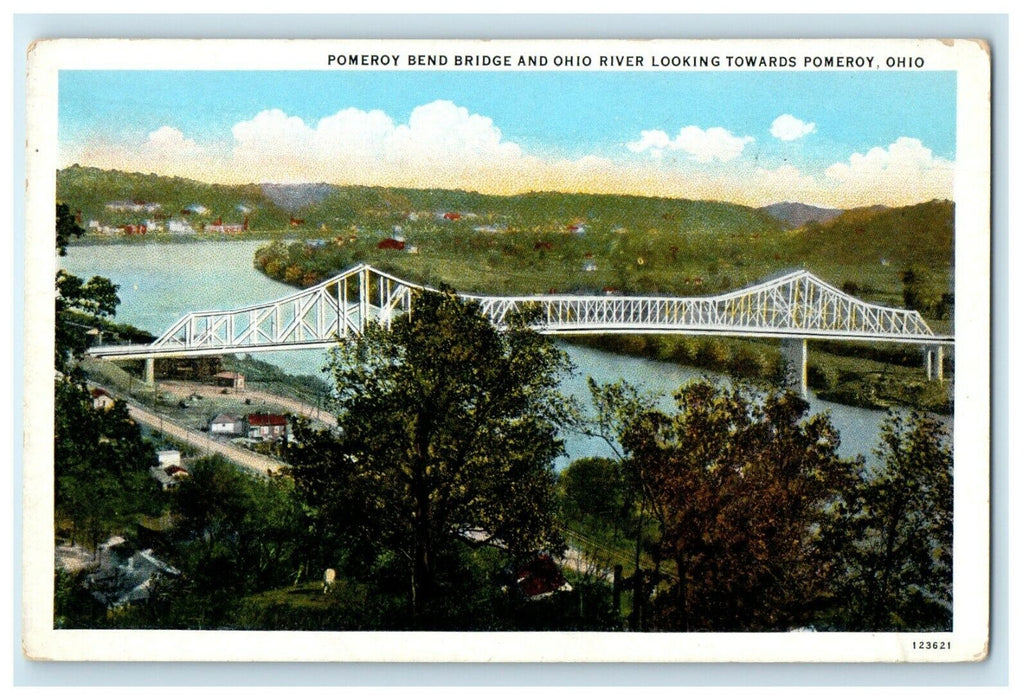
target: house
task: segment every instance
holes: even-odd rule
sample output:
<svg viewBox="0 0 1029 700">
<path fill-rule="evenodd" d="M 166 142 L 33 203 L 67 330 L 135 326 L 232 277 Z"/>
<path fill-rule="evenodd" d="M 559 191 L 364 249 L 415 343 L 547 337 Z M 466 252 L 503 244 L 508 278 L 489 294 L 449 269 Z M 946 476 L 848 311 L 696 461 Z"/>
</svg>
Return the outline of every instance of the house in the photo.
<svg viewBox="0 0 1029 700">
<path fill-rule="evenodd" d="M 305 224 L 305 219 L 301 218 L 295 218 L 290 215 L 289 222 L 289 227 L 297 227 Z"/>
<path fill-rule="evenodd" d="M 582 266 L 582 270 L 585 272 L 594 272 L 597 270 L 597 266 L 595 262 L 591 259 L 587 259 Z"/>
<path fill-rule="evenodd" d="M 216 435 L 242 435 L 244 432 L 244 424 L 242 416 L 222 413 L 214 417 L 209 424 L 209 433 Z"/>
<path fill-rule="evenodd" d="M 243 224 L 224 224 L 220 218 L 214 222 L 204 226 L 204 233 L 243 233 L 246 229 Z"/>
<path fill-rule="evenodd" d="M 115 405 L 115 400 L 106 390 L 99 388 L 95 388 L 91 390 L 92 404 L 94 409 L 107 410 L 111 408 Z"/>
<path fill-rule="evenodd" d="M 172 219 L 167 221 L 167 232 L 175 234 L 189 234 L 194 233 L 193 227 L 186 221 L 182 219 Z"/>
<path fill-rule="evenodd" d="M 106 210 L 119 212 L 150 213 L 154 213 L 161 209 L 160 203 L 147 202 L 143 200 L 135 200 L 131 201 L 123 200 L 110 202 L 105 205 Z"/>
<path fill-rule="evenodd" d="M 246 435 L 252 439 L 269 440 L 274 440 L 287 435 L 288 427 L 288 422 L 285 416 L 276 414 L 263 414 L 257 413 L 246 415 Z"/>
<path fill-rule="evenodd" d="M 158 466 L 151 468 L 151 475 L 161 486 L 162 490 L 168 491 L 174 489 L 180 484 L 182 480 L 190 476 L 188 471 L 180 466 L 170 466 L 166 467 Z"/>
<path fill-rule="evenodd" d="M 158 461 L 160 468 L 181 467 L 181 453 L 177 450 L 163 450 L 157 452 Z"/>
<path fill-rule="evenodd" d="M 587 228 L 585 223 L 577 222 L 578 223 L 571 224 L 567 226 L 567 232 L 574 234 L 582 234 L 586 232 Z"/>
<path fill-rule="evenodd" d="M 518 590 L 527 600 L 538 600 L 552 595 L 560 591 L 571 591 L 572 587 L 564 577 L 559 568 L 550 555 L 541 553 L 532 560 L 524 564 L 514 572 L 514 576 Z"/>
<path fill-rule="evenodd" d="M 405 241 L 399 241 L 393 238 L 387 238 L 380 240 L 376 247 L 381 250 L 404 250 L 405 246 Z"/>
<path fill-rule="evenodd" d="M 218 386 L 230 388 L 239 391 L 245 390 L 245 374 L 234 372 L 224 371 L 213 375 L 214 383 Z"/>
<path fill-rule="evenodd" d="M 461 214 L 457 212 L 448 212 L 443 215 L 443 219 L 450 221 L 456 221 L 462 218 Z"/>
<path fill-rule="evenodd" d="M 157 558 L 151 549 L 131 552 L 128 547 L 106 544 L 101 546 L 99 556 L 100 563 L 96 570 L 86 577 L 85 582 L 93 597 L 110 609 L 116 609 L 132 603 L 149 599 L 153 590 L 160 585 L 160 580 L 180 576 L 180 571 Z"/>
</svg>

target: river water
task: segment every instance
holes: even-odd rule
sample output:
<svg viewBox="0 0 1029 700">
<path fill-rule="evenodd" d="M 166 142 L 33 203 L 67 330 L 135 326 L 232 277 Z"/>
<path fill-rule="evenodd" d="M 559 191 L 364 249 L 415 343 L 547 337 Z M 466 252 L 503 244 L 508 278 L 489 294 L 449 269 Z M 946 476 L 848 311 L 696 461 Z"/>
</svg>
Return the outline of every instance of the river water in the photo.
<svg viewBox="0 0 1029 700">
<path fill-rule="evenodd" d="M 291 286 L 269 279 L 252 267 L 253 255 L 263 241 L 191 241 L 155 244 L 115 243 L 100 245 L 71 245 L 59 264 L 78 277 L 104 276 L 120 286 L 117 321 L 131 324 L 158 335 L 189 311 L 225 310 L 272 300 L 297 291 Z M 623 378 L 643 391 L 659 394 L 662 409 L 672 409 L 671 393 L 685 382 L 703 375 L 699 370 L 670 363 L 630 357 L 561 343 L 577 370 L 563 384 L 564 391 L 588 407 L 589 399 L 586 377 L 592 377 L 599 382 L 611 382 Z M 880 426 L 886 413 L 822 401 L 810 395 L 811 412 L 828 411 L 841 437 L 840 453 L 844 456 L 864 455 L 874 463 L 872 451 L 878 441 Z M 256 358 L 272 363 L 292 374 L 320 374 L 326 359 L 325 351 L 256 353 Z M 570 433 L 564 436 L 567 455 L 557 462 L 559 470 L 576 458 L 593 455 L 610 456 L 610 449 L 601 441 Z"/>
</svg>

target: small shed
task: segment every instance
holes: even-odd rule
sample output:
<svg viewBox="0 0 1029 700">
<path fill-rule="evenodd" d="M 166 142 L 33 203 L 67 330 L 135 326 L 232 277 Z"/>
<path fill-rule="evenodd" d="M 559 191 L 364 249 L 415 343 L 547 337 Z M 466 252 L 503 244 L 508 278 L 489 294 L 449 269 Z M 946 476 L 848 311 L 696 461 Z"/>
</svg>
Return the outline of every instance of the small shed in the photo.
<svg viewBox="0 0 1029 700">
<path fill-rule="evenodd" d="M 215 384 L 218 386 L 231 388 L 237 391 L 241 391 L 245 390 L 245 376 L 241 373 L 224 371 L 214 375 Z"/>
<path fill-rule="evenodd" d="M 112 408 L 115 404 L 115 400 L 106 390 L 99 388 L 95 388 L 91 390 L 92 404 L 94 409 L 105 410 Z"/>
<path fill-rule="evenodd" d="M 181 467 L 181 454 L 179 450 L 162 450 L 157 452 L 158 462 L 161 468 L 177 467 Z"/>
</svg>

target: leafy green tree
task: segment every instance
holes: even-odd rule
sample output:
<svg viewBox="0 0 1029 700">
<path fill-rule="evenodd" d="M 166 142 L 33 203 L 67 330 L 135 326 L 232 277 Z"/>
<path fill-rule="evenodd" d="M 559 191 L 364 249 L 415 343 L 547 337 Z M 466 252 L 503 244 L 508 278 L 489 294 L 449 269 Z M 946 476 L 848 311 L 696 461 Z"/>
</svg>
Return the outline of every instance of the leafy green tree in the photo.
<svg viewBox="0 0 1029 700">
<path fill-rule="evenodd" d="M 882 630 L 911 631 L 952 629 L 953 454 L 945 427 L 937 419 L 915 412 L 904 415 L 892 412 L 883 423 L 880 445 L 876 452 L 881 465 L 870 465 L 848 498 L 848 508 L 837 523 L 835 535 L 846 566 L 846 576 L 839 588 L 840 605 L 834 624 L 849 630 Z"/>
<path fill-rule="evenodd" d="M 562 499 L 562 509 L 566 518 L 575 521 L 582 521 L 601 526 L 616 526 L 624 514 L 626 497 L 623 481 L 618 462 L 608 458 L 590 457 L 573 461 L 559 476 L 559 483 Z"/>
<path fill-rule="evenodd" d="M 448 292 L 420 294 L 409 317 L 396 318 L 390 330 L 372 325 L 360 339 L 336 347 L 330 365 L 340 428 L 339 436 L 299 426 L 288 456 L 290 471 L 306 501 L 323 517 L 322 528 L 345 536 L 353 555 L 363 549 L 365 558 L 392 552 L 404 561 L 410 576 L 410 604 L 417 615 L 425 611 L 427 602 L 441 593 L 436 585 L 445 578 L 442 563 L 459 535 L 474 532 L 486 543 L 503 543 L 514 555 L 558 546 L 559 539 L 553 519 L 555 478 L 552 463 L 563 447 L 556 433 L 560 415 L 559 380 L 568 360 L 549 340 L 531 330 L 525 317 L 511 319 L 508 329 L 499 333 L 481 313 L 478 306 Z"/>
<path fill-rule="evenodd" d="M 203 628 L 225 623 L 244 595 L 293 584 L 307 561 L 309 538 L 309 520 L 288 479 L 259 477 L 243 471 L 217 456 L 200 459 L 194 463 L 189 477 L 180 483 L 172 496 L 172 511 L 176 519 L 177 545 L 174 549 L 173 561 L 185 574 L 175 585 L 177 601 L 172 605 L 170 615 L 173 626 Z"/>
<path fill-rule="evenodd" d="M 838 505 L 839 496 L 854 479 L 856 465 L 837 457 L 838 435 L 823 413 L 806 419 L 807 404 L 793 392 L 776 391 L 761 398 L 738 386 L 720 387 L 706 380 L 686 384 L 675 395 L 677 410 L 672 416 L 656 410 L 632 420 L 620 440 L 630 455 L 628 462 L 639 476 L 644 495 L 644 506 L 657 522 L 660 535 L 652 553 L 655 577 L 666 579 L 654 602 L 656 628 L 695 631 L 739 631 L 784 630 L 810 624 L 830 601 L 829 584 L 835 571 L 833 553 L 824 547 L 819 531 Z M 674 574 L 662 567 L 661 561 L 671 562 Z"/>
<path fill-rule="evenodd" d="M 66 255 L 66 247 L 72 237 L 81 237 L 86 231 L 76 223 L 75 216 L 72 214 L 68 205 L 64 203 L 56 203 L 56 222 L 55 226 L 56 236 L 56 245 L 59 255 L 63 256 Z"/>
<path fill-rule="evenodd" d="M 901 275 L 903 300 L 905 308 L 924 312 L 935 311 L 935 299 L 928 278 L 927 270 L 919 266 L 908 266 Z"/>
<path fill-rule="evenodd" d="M 106 321 L 115 315 L 116 308 L 120 301 L 117 295 L 118 286 L 106 278 L 96 276 L 86 282 L 64 270 L 59 270 L 56 279 L 55 367 L 62 372 L 70 371 L 72 360 L 82 355 L 90 344 L 89 331 L 102 325 L 107 326 Z"/>
<path fill-rule="evenodd" d="M 585 435 L 602 440 L 610 449 L 617 466 L 619 490 L 622 501 L 620 512 L 628 522 L 634 551 L 633 594 L 633 610 L 630 624 L 633 629 L 641 629 L 645 593 L 642 560 L 646 548 L 652 544 L 649 535 L 651 519 L 644 501 L 644 491 L 637 464 L 630 461 L 622 439 L 628 428 L 656 407 L 656 397 L 640 391 L 622 379 L 610 384 L 599 384 L 590 376 L 586 381 L 591 396 L 592 412 L 586 413 L 577 407 L 569 422 L 572 428 Z M 606 528 L 594 520 L 587 524 L 599 529 L 588 534 L 606 536 Z"/>
<path fill-rule="evenodd" d="M 161 504 L 160 489 L 148 470 L 157 463 L 153 447 L 142 436 L 138 425 L 130 418 L 125 403 L 119 400 L 108 409 L 95 409 L 89 390 L 82 384 L 65 379 L 56 382 L 55 403 L 55 513 L 59 519 L 66 518 L 71 522 L 73 538 L 96 548 L 107 533 L 131 523 L 137 513 L 156 513 Z"/>
</svg>

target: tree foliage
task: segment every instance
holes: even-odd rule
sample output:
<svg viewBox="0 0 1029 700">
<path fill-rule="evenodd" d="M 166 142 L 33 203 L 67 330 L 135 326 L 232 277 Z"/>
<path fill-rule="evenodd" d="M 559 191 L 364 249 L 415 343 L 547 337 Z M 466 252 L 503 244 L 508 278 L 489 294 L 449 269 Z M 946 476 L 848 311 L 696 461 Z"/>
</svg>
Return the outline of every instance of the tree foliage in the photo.
<svg viewBox="0 0 1029 700">
<path fill-rule="evenodd" d="M 390 329 L 371 326 L 364 335 L 335 349 L 329 368 L 334 381 L 340 435 L 315 431 L 301 424 L 289 453 L 290 471 L 306 501 L 317 511 L 322 531 L 340 538 L 353 561 L 370 561 L 389 553 L 402 559 L 410 575 L 411 602 L 416 613 L 423 611 L 427 600 L 440 593 L 444 560 L 458 535 L 474 533 L 485 542 L 500 543 L 514 555 L 554 547 L 560 542 L 552 519 L 555 478 L 551 463 L 563 448 L 556 434 L 560 400 L 556 389 L 567 360 L 553 344 L 529 329 L 525 318 L 515 318 L 504 333 L 493 328 L 476 305 L 446 292 L 419 295 L 410 318 L 397 318 Z"/>
<path fill-rule="evenodd" d="M 877 456 L 882 464 L 868 467 L 848 499 L 848 511 L 837 527 L 837 547 L 846 565 L 846 575 L 839 587 L 840 606 L 835 623 L 849 630 L 950 630 L 952 621 L 953 455 L 945 428 L 937 419 L 918 413 L 891 413 L 884 422 Z"/>
<path fill-rule="evenodd" d="M 307 569 L 310 541 L 309 520 L 288 479 L 259 477 L 246 472 L 217 456 L 200 459 L 193 464 L 189 476 L 175 490 L 172 500 L 172 511 L 176 518 L 174 562 L 185 574 L 175 585 L 176 602 L 172 610 L 173 626 L 207 628 L 222 624 L 231 617 L 242 598 L 255 592 L 290 585 Z"/>
<path fill-rule="evenodd" d="M 791 392 L 774 392 L 761 399 L 738 386 L 723 388 L 705 380 L 685 385 L 675 396 L 677 411 L 670 415 L 654 410 L 631 421 L 621 438 L 630 455 L 626 466 L 636 473 L 644 495 L 644 507 L 658 525 L 659 536 L 652 553 L 656 572 L 664 572 L 665 584 L 660 587 L 655 602 L 655 626 L 664 629 L 703 631 L 785 630 L 808 624 L 828 602 L 828 583 L 834 573 L 832 553 L 823 548 L 820 531 L 855 475 L 855 465 L 837 457 L 838 435 L 824 414 L 805 419 L 807 403 Z M 661 560 L 670 561 L 675 573 L 660 568 Z"/>
<path fill-rule="evenodd" d="M 56 247 L 59 255 L 64 256 L 66 253 L 66 247 L 72 237 L 80 237 L 86 232 L 77 223 L 74 215 L 72 214 L 68 205 L 64 203 L 56 203 L 56 221 L 55 225 L 56 239 Z"/>
<path fill-rule="evenodd" d="M 73 538 L 95 547 L 111 529 L 125 526 L 137 513 L 151 513 L 160 506 L 159 487 L 148 471 L 157 463 L 153 447 L 143 438 L 138 425 L 130 418 L 125 403 L 119 400 L 107 410 L 94 408 L 91 395 L 84 385 L 65 379 L 56 382 L 55 407 L 55 513 L 71 521 Z"/>
</svg>

